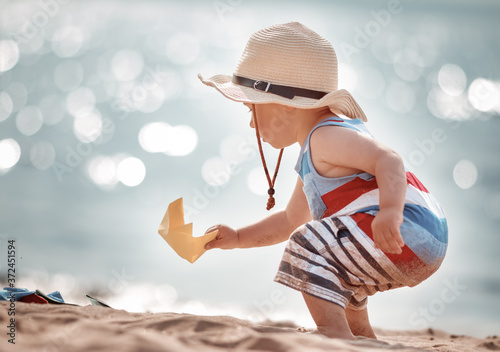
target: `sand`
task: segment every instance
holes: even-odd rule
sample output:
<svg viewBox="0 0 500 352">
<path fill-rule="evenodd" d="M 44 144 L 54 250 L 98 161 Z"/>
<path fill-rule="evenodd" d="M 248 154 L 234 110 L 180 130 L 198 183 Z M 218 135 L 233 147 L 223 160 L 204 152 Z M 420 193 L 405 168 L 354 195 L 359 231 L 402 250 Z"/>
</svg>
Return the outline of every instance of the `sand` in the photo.
<svg viewBox="0 0 500 352">
<path fill-rule="evenodd" d="M 259 324 L 227 316 L 203 316 L 174 313 L 131 313 L 126 311 L 94 306 L 82 306 L 50 305 L 16 302 L 15 309 L 16 316 L 15 345 L 8 342 L 9 319 L 8 312 L 10 302 L 0 302 L 0 351 L 73 351 L 174 351 L 178 352 L 193 351 L 278 351 L 305 351 L 309 352 L 324 351 L 489 351 L 500 350 L 500 338 L 496 336 L 481 338 L 452 335 L 448 333 L 431 329 L 419 331 L 398 331 L 376 330 L 379 340 L 370 339 L 353 341 L 340 340 L 301 332 L 292 323 L 282 322 L 268 322 Z"/>
</svg>

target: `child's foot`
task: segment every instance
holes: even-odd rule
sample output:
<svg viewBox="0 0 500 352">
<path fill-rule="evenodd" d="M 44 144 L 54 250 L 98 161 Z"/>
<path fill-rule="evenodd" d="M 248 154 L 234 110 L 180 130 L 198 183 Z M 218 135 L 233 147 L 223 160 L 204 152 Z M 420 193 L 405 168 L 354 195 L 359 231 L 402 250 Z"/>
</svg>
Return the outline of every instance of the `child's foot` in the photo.
<svg viewBox="0 0 500 352">
<path fill-rule="evenodd" d="M 349 325 L 349 327 L 354 336 L 374 339 L 378 339 L 377 338 L 369 322 L 367 308 L 363 308 L 365 309 L 359 310 L 346 309 L 346 315 Z"/>
</svg>

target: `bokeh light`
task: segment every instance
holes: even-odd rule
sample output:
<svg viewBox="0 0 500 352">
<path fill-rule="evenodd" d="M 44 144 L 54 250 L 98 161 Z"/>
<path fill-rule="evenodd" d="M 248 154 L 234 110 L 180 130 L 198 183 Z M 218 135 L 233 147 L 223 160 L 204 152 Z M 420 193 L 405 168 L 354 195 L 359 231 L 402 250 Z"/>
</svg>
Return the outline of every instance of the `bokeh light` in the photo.
<svg viewBox="0 0 500 352">
<path fill-rule="evenodd" d="M 97 73 L 90 73 L 88 77 L 87 76 L 85 80 L 85 84 L 88 88 L 92 90 L 94 94 L 96 99 L 96 103 L 100 103 L 108 101 L 113 95 L 115 91 L 117 84 L 116 80 L 108 80 L 103 78 Z"/>
<path fill-rule="evenodd" d="M 119 162 L 116 170 L 118 179 L 121 182 L 125 185 L 131 187 L 137 186 L 142 183 L 145 177 L 146 173 L 146 169 L 144 163 L 140 159 L 133 157 L 128 157 Z"/>
<path fill-rule="evenodd" d="M 443 48 L 449 40 L 448 29 L 443 23 L 441 17 L 430 14 L 429 15 L 421 19 L 418 34 L 414 35 L 409 41 L 409 45 L 416 49 L 419 54 L 419 59 L 418 63 L 424 67 L 431 67 L 439 60 L 440 60 L 443 53 Z"/>
<path fill-rule="evenodd" d="M 13 108 L 13 104 L 12 100 L 10 96 L 7 92 L 3 91 L 1 92 L 0 93 L 0 122 L 4 121 L 5 120 L 9 117 L 12 112 Z"/>
<path fill-rule="evenodd" d="M 176 289 L 170 285 L 166 284 L 159 285 L 146 283 L 136 284 L 129 283 L 126 290 L 121 290 L 107 301 L 112 307 L 119 307 L 134 312 L 142 312 L 146 311 L 155 313 L 169 311 L 175 311 L 178 294 Z M 142 300 L 137 300 L 136 297 L 147 297 Z"/>
<path fill-rule="evenodd" d="M 111 188 L 115 186 L 118 181 L 117 170 L 116 171 L 117 166 L 114 159 L 112 157 L 102 156 L 96 156 L 90 160 L 87 166 L 87 175 L 95 184 L 104 188 Z"/>
<path fill-rule="evenodd" d="M 455 166 L 453 170 L 453 177 L 456 185 L 463 189 L 467 189 L 472 187 L 476 183 L 478 175 L 478 172 L 475 164 L 468 160 L 460 160 Z"/>
<path fill-rule="evenodd" d="M 144 113 L 151 113 L 157 111 L 162 105 L 165 99 L 165 93 L 162 87 L 158 86 L 153 89 L 147 89 L 143 84 L 138 88 L 142 88 L 145 94 L 143 98 L 137 105 L 138 110 Z"/>
<path fill-rule="evenodd" d="M 229 182 L 231 178 L 231 170 L 228 162 L 224 159 L 220 157 L 215 157 L 207 160 L 203 163 L 201 172 L 204 180 L 207 184 L 214 186 L 222 186 Z"/>
<path fill-rule="evenodd" d="M 95 141 L 102 135 L 103 125 L 102 119 L 100 113 L 96 110 L 95 110 L 87 114 L 83 114 L 79 115 L 74 118 L 73 130 L 76 137 L 81 141 L 85 143 L 89 143 Z"/>
<path fill-rule="evenodd" d="M 16 117 L 16 126 L 20 133 L 26 136 L 31 136 L 38 132 L 42 126 L 43 122 L 43 117 L 41 112 L 38 107 L 34 106 L 26 106 L 20 111 L 18 113 Z"/>
<path fill-rule="evenodd" d="M 120 81 L 129 81 L 134 79 L 139 76 L 143 69 L 144 65 L 144 60 L 142 54 L 136 51 L 130 50 L 123 50 L 116 53 L 113 57 L 111 64 L 111 70 L 115 78 Z"/>
<path fill-rule="evenodd" d="M 146 151 L 151 153 L 155 153 L 166 152 L 169 147 L 169 142 L 168 138 L 172 133 L 172 127 L 168 124 L 164 122 L 155 122 L 144 125 L 139 132 L 139 142 L 142 148 Z"/>
<path fill-rule="evenodd" d="M 491 110 L 499 104 L 500 104 L 500 92 L 496 85 L 492 82 L 488 80 L 482 78 L 478 78 L 473 81 L 470 86 L 468 92 L 468 99 L 471 105 L 476 109 L 483 112 L 486 112 Z"/>
<path fill-rule="evenodd" d="M 184 156 L 190 154 L 196 147 L 198 143 L 198 136 L 195 130 L 189 126 L 185 125 L 180 125 L 174 127 L 169 138 L 169 144 L 165 154 L 172 156 Z"/>
<path fill-rule="evenodd" d="M 267 180 L 262 167 L 256 167 L 251 170 L 247 177 L 247 184 L 249 188 L 254 194 L 259 195 L 266 195 L 269 187 Z"/>
<path fill-rule="evenodd" d="M 452 96 L 456 96 L 461 95 L 464 91 L 466 86 L 467 80 L 465 73 L 462 68 L 456 65 L 452 64 L 446 64 L 441 67 L 438 76 L 438 81 L 441 88 L 445 93 Z"/>
<path fill-rule="evenodd" d="M 77 286 L 77 280 L 72 274 L 63 272 L 60 272 L 55 274 L 52 278 L 52 283 L 53 287 L 57 287 L 59 292 L 66 292 L 71 293 Z"/>
<path fill-rule="evenodd" d="M 54 94 L 49 95 L 45 96 L 39 102 L 38 106 L 43 116 L 44 124 L 51 126 L 56 124 L 60 122 L 64 117 L 66 113 L 65 101 L 59 96 Z"/>
<path fill-rule="evenodd" d="M 5 90 L 9 95 L 11 99 L 12 103 L 12 112 L 16 112 L 20 110 L 25 106 L 28 99 L 28 91 L 26 87 L 23 83 L 19 82 L 12 82 Z"/>
<path fill-rule="evenodd" d="M 142 127 L 139 133 L 139 142 L 142 148 L 147 151 L 153 153 L 157 153 L 161 152 L 171 156 L 184 156 L 189 154 L 196 148 L 198 141 L 198 137 L 196 131 L 189 126 L 183 125 L 173 127 L 164 122 L 153 122 Z"/>
<path fill-rule="evenodd" d="M 53 146 L 50 142 L 42 141 L 34 144 L 30 149 L 30 160 L 34 167 L 40 170 L 45 170 L 52 166 L 55 160 L 56 154 L 55 150 Z"/>
<path fill-rule="evenodd" d="M 418 52 L 411 48 L 406 48 L 406 50 L 403 50 L 397 53 L 394 59 L 394 70 L 398 76 L 404 80 L 409 81 L 415 81 L 419 79 L 422 75 L 423 71 L 423 64 L 419 61 L 421 61 Z"/>
<path fill-rule="evenodd" d="M 55 31 L 51 39 L 52 43 L 52 49 L 54 53 L 58 56 L 62 58 L 72 57 L 79 53 L 83 45 L 85 38 L 84 32 L 80 28 L 73 26 L 67 25 L 59 28 Z"/>
<path fill-rule="evenodd" d="M 20 55 L 19 48 L 16 42 L 12 40 L 0 40 L 0 72 L 5 72 L 11 69 L 16 65 L 19 60 Z"/>
<path fill-rule="evenodd" d="M 442 119 L 463 120 L 470 119 L 473 115 L 473 110 L 469 102 L 465 93 L 456 96 L 450 95 L 446 93 L 438 87 L 434 87 L 429 93 L 427 99 L 427 106 L 430 112 L 435 116 Z"/>
<path fill-rule="evenodd" d="M 20 158 L 21 154 L 21 149 L 18 143 L 12 138 L 8 138 L 0 141 L 0 173 L 4 173 L 17 164 Z"/>
<path fill-rule="evenodd" d="M 41 35 L 36 35 L 32 37 L 27 41 L 18 41 L 20 52 L 22 57 L 30 57 L 36 60 L 39 58 L 43 49 L 44 41 L 44 37 Z"/>
<path fill-rule="evenodd" d="M 88 114 L 93 110 L 96 102 L 95 96 L 92 90 L 86 87 L 79 87 L 68 94 L 66 98 L 66 108 L 69 113 L 75 117 Z"/>
</svg>

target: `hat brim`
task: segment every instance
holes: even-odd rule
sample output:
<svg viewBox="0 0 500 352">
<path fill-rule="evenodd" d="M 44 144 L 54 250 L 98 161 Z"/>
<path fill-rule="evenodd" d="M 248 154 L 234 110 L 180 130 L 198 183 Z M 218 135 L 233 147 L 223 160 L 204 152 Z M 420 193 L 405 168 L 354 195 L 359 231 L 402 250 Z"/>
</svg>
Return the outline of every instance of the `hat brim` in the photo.
<svg viewBox="0 0 500 352">
<path fill-rule="evenodd" d="M 344 115 L 350 118 L 354 119 L 358 118 L 364 121 L 367 121 L 365 114 L 348 91 L 342 89 L 329 93 L 319 100 L 299 96 L 289 99 L 278 95 L 239 85 L 232 82 L 232 77 L 225 75 L 216 75 L 209 78 L 205 78 L 199 73 L 198 78 L 206 85 L 214 88 L 227 98 L 237 102 L 256 104 L 262 104 L 275 103 L 305 109 L 313 109 L 328 106 L 332 112 Z"/>
</svg>

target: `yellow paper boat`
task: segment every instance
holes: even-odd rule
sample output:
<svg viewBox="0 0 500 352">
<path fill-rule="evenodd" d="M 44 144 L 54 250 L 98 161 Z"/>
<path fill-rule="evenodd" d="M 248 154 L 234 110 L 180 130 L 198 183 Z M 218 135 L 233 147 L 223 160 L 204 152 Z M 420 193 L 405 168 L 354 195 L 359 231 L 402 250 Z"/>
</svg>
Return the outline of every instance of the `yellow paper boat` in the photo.
<svg viewBox="0 0 500 352">
<path fill-rule="evenodd" d="M 192 234 L 193 223 L 185 224 L 184 219 L 183 199 L 180 198 L 169 204 L 167 211 L 159 227 L 158 232 L 178 255 L 193 264 L 206 250 L 204 248 L 205 244 L 215 239 L 218 232 L 217 230 L 199 237 L 193 237 Z"/>
</svg>

